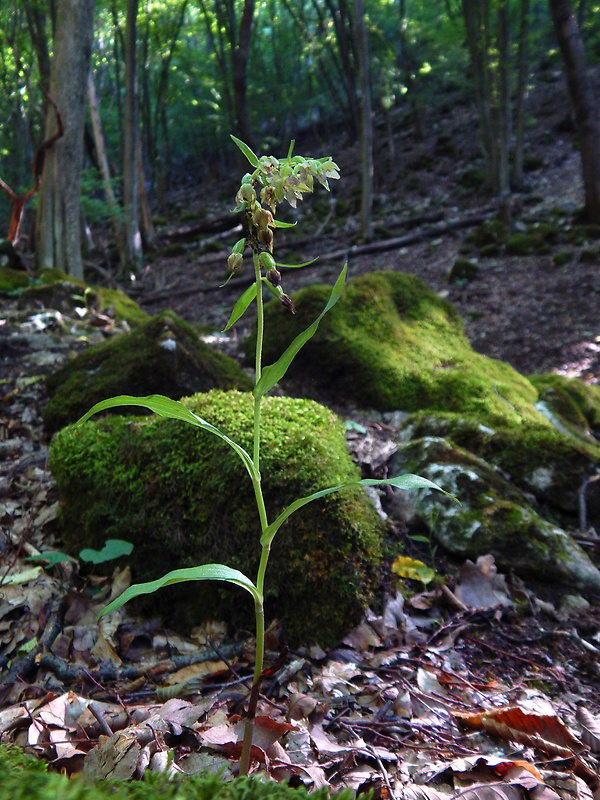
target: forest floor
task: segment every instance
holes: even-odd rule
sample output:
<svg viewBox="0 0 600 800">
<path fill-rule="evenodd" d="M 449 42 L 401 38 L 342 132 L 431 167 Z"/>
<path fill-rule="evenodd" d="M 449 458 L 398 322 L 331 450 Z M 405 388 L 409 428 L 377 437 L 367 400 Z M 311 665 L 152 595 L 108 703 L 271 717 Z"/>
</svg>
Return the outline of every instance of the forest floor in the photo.
<svg viewBox="0 0 600 800">
<path fill-rule="evenodd" d="M 394 595 L 334 650 L 324 653 L 315 643 L 291 654 L 283 670 L 266 681 L 259 711 L 277 722 L 262 725 L 256 754 L 264 769 L 279 778 L 295 774 L 310 785 L 357 788 L 368 781 L 385 797 L 437 800 L 461 792 L 478 799 L 484 782 L 500 795 L 558 794 L 564 799 L 598 796 L 600 603 L 554 597 L 541 599 L 511 575 L 500 593 L 512 603 L 491 608 L 457 606 L 450 591 L 470 583 L 476 596 L 498 586 L 489 563 L 468 567 L 441 559 L 437 569 L 447 576 L 438 588 L 403 599 Z M 41 377 L 81 344 L 81 329 L 46 309 L 34 325 L 12 300 L 0 299 L 2 344 L 0 409 L 2 562 L 0 577 L 0 739 L 26 745 L 68 773 L 84 768 L 91 775 L 141 776 L 149 763 L 159 769 L 163 753 L 173 752 L 177 770 L 233 769 L 236 733 L 228 717 L 242 707 L 251 658 L 242 637 L 224 638 L 222 627 L 208 625 L 186 639 L 164 629 L 159 620 L 139 620 L 123 615 L 99 633 L 95 618 L 119 577 L 83 576 L 73 561 L 46 571 L 23 560 L 23 555 L 56 548 L 56 492 L 46 464 L 47 448 L 39 413 L 45 398 Z M 331 282 L 347 258 L 351 277 L 380 268 L 415 273 L 458 307 L 474 349 L 509 362 L 522 373 L 553 370 L 595 382 L 600 378 L 599 262 L 580 258 L 595 242 L 573 244 L 568 235 L 582 201 L 579 159 L 573 133 L 564 130 L 568 107 L 561 76 L 549 74 L 529 117 L 527 186 L 515 199 L 513 222 L 518 232 L 539 223 L 555 226 L 557 233 L 549 253 L 481 258 L 468 244 L 469 220 L 494 211 L 483 191 L 465 185 L 465 168 L 478 163 L 473 112 L 450 99 L 432 118 L 406 124 L 390 149 L 384 128 L 378 131 L 379 176 L 376 188 L 376 244 L 403 237 L 393 248 L 365 253 L 357 236 L 356 151 L 330 141 L 309 141 L 310 155 L 332 155 L 341 166 L 342 181 L 333 187 L 334 202 L 319 191 L 296 234 L 276 233 L 281 260 L 303 261 L 320 254 L 318 265 L 284 274 L 286 293 L 313 282 Z M 189 230 L 225 213 L 237 188 L 222 201 L 207 202 L 210 192 L 189 187 L 172 192 L 165 225 L 157 231 L 162 246 L 131 292 L 147 312 L 169 307 L 185 318 L 220 331 L 245 279 L 243 275 L 221 290 L 227 250 L 240 235 L 233 232 L 197 240 Z M 473 281 L 459 285 L 448 282 L 448 271 L 459 254 L 476 257 L 481 271 Z M 244 327 L 227 338 L 215 336 L 216 345 L 235 356 Z M 170 700 L 155 690 L 186 682 L 186 699 Z M 557 265 L 556 254 L 570 250 L 569 263 Z M 101 753 L 85 758 L 103 733 Z M 406 552 L 419 557 L 418 546 L 407 539 Z M 274 659 L 279 645 L 275 631 L 269 641 Z M 104 335 L 86 332 L 89 342 Z M 126 775 L 116 769 L 126 761 Z"/>
</svg>

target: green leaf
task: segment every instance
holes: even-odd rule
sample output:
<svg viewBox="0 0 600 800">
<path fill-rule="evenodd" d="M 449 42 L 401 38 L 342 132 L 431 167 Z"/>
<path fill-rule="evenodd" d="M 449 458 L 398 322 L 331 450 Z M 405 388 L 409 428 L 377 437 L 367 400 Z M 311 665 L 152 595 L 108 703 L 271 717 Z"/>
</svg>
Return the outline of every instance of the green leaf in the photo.
<svg viewBox="0 0 600 800">
<path fill-rule="evenodd" d="M 276 266 L 284 268 L 299 268 L 304 267 L 313 263 L 319 258 L 315 256 L 315 258 L 308 261 L 298 264 L 285 264 L 276 262 Z"/>
<path fill-rule="evenodd" d="M 98 564 L 118 558 L 125 555 L 129 555 L 132 551 L 134 546 L 131 542 L 119 539 L 110 539 L 105 542 L 104 547 L 100 551 L 92 549 L 84 549 L 80 551 L 79 556 L 82 561 Z"/>
<path fill-rule="evenodd" d="M 399 555 L 391 566 L 393 572 L 402 577 L 420 581 L 425 585 L 431 582 L 435 576 L 435 571 L 419 560 L 411 558 L 407 556 Z"/>
<path fill-rule="evenodd" d="M 156 580 L 140 584 L 135 584 L 130 587 L 101 611 L 99 617 L 113 612 L 135 597 L 156 592 L 161 588 L 179 583 L 204 580 L 216 580 L 231 583 L 247 590 L 253 597 L 257 604 L 262 604 L 263 597 L 252 581 L 239 571 L 222 564 L 208 564 L 190 568 L 179 569 L 170 572 Z"/>
<path fill-rule="evenodd" d="M 241 317 L 256 296 L 257 292 L 257 286 L 254 281 L 246 290 L 236 302 L 233 309 L 229 320 L 226 326 L 222 331 L 225 332 Z"/>
<path fill-rule="evenodd" d="M 381 480 L 375 479 L 365 479 L 350 482 L 318 491 L 308 496 L 295 500 L 266 528 L 261 538 L 261 545 L 264 546 L 270 543 L 281 526 L 294 512 L 311 502 L 333 493 L 348 490 L 360 486 L 391 485 L 406 490 L 424 488 L 435 489 L 445 494 L 458 502 L 453 496 L 431 481 L 418 475 L 410 474 Z"/>
<path fill-rule="evenodd" d="M 24 561 L 37 561 L 44 562 L 43 564 L 46 569 L 53 567 L 58 563 L 69 561 L 69 556 L 64 553 L 56 551 L 46 551 L 38 555 L 26 557 Z"/>
<path fill-rule="evenodd" d="M 273 223 L 276 228 L 282 228 L 280 229 L 295 227 L 297 224 L 297 222 L 289 223 L 277 220 L 273 220 L 275 221 Z"/>
<path fill-rule="evenodd" d="M 231 138 L 247 159 L 252 166 L 256 168 L 259 167 L 259 160 L 255 153 L 242 141 L 233 135 L 230 135 Z"/>
<path fill-rule="evenodd" d="M 260 397 L 267 393 L 285 374 L 295 356 L 305 343 L 316 333 L 319 324 L 324 315 L 339 301 L 344 285 L 347 268 L 346 263 L 333 288 L 329 299 L 324 309 L 314 322 L 303 332 L 296 337 L 275 364 L 263 368 L 262 374 L 253 391 L 254 397 Z"/>
<path fill-rule="evenodd" d="M 217 436 L 227 443 L 238 455 L 244 464 L 252 480 L 260 480 L 260 475 L 248 453 L 239 445 L 224 434 L 220 430 L 189 410 L 184 404 L 161 395 L 152 395 L 145 397 L 135 397 L 127 395 L 121 395 L 98 402 L 83 416 L 75 423 L 74 427 L 81 425 L 96 413 L 112 408 L 126 406 L 137 406 L 147 408 L 163 417 L 181 420 L 196 427 L 206 430 Z"/>
</svg>

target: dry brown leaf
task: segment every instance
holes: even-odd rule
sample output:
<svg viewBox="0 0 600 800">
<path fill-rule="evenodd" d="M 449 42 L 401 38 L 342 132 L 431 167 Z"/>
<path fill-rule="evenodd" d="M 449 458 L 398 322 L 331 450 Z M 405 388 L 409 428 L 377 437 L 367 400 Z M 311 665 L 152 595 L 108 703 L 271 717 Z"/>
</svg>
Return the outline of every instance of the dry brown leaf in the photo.
<svg viewBox="0 0 600 800">
<path fill-rule="evenodd" d="M 529 713 L 518 707 L 507 707 L 478 713 L 452 712 L 454 717 L 470 727 L 485 730 L 509 741 L 514 741 L 535 747 L 549 754 L 567 758 L 581 752 L 583 748 L 580 742 L 557 716 L 533 713 Z"/>
<path fill-rule="evenodd" d="M 590 749 L 592 753 L 600 753 L 600 723 L 584 706 L 580 705 L 577 710 L 576 714 L 576 718 L 582 729 L 582 740 Z"/>
</svg>

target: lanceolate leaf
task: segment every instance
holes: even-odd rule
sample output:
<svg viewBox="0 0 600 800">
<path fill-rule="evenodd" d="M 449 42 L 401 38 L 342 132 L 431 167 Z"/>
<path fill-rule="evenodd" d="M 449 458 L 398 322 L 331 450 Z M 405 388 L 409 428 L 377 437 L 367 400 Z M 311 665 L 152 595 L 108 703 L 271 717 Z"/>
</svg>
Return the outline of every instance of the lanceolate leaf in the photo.
<svg viewBox="0 0 600 800">
<path fill-rule="evenodd" d="M 229 320 L 226 326 L 222 331 L 225 332 L 241 317 L 255 297 L 257 293 L 257 287 L 254 281 L 246 290 L 236 302 L 233 309 Z"/>
<path fill-rule="evenodd" d="M 261 543 L 264 547 L 271 542 L 279 528 L 293 513 L 309 503 L 330 494 L 351 489 L 360 486 L 391 485 L 406 490 L 424 488 L 435 489 L 456 500 L 453 496 L 431 481 L 415 474 L 407 474 L 383 480 L 372 479 L 365 479 L 358 481 L 354 481 L 318 491 L 308 496 L 295 500 L 266 528 L 261 538 Z"/>
<path fill-rule="evenodd" d="M 116 407 L 129 406 L 138 406 L 146 408 L 163 417 L 181 420 L 196 427 L 209 431 L 223 440 L 236 452 L 244 464 L 252 479 L 261 479 L 249 454 L 239 445 L 228 437 L 217 428 L 195 414 L 179 401 L 175 401 L 162 395 L 152 395 L 145 397 L 137 397 L 126 395 L 120 395 L 97 403 L 82 417 L 75 423 L 75 427 L 85 422 L 93 415 L 101 411 Z"/>
<path fill-rule="evenodd" d="M 132 599 L 139 596 L 153 593 L 163 587 L 185 582 L 205 580 L 216 580 L 228 582 L 246 589 L 258 604 L 262 604 L 262 596 L 252 581 L 239 571 L 222 564 L 209 564 L 191 568 L 179 569 L 168 573 L 160 578 L 150 582 L 132 585 L 100 612 L 100 617 L 116 610 Z"/>
<path fill-rule="evenodd" d="M 276 228 L 288 228 L 295 227 L 297 223 L 298 222 L 288 223 L 278 220 L 274 220 L 274 223 L 273 223 Z"/>
<path fill-rule="evenodd" d="M 333 288 L 329 299 L 324 309 L 314 322 L 303 332 L 296 337 L 275 364 L 265 367 L 260 378 L 253 391 L 254 397 L 260 397 L 267 393 L 285 374 L 295 356 L 302 347 L 316 333 L 319 323 L 324 316 L 338 301 L 342 292 L 345 280 L 347 268 L 346 263 Z"/>
<path fill-rule="evenodd" d="M 255 153 L 242 141 L 233 135 L 230 134 L 231 138 L 237 146 L 245 156 L 251 165 L 256 168 L 259 166 L 259 160 Z"/>
</svg>

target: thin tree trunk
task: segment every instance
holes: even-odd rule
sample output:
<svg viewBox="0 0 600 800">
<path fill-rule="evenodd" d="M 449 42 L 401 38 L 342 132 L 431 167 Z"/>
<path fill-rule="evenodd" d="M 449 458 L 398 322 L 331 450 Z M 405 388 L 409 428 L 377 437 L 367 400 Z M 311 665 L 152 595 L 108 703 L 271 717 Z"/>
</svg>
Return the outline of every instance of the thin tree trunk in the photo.
<svg viewBox="0 0 600 800">
<path fill-rule="evenodd" d="M 497 139 L 498 145 L 498 162 L 497 191 L 500 202 L 500 217 L 508 229 L 511 221 L 510 206 L 510 185 L 509 176 L 510 166 L 509 162 L 511 125 L 510 72 L 510 53 L 508 7 L 508 0 L 499 0 L 498 13 L 498 62 L 499 106 L 498 110 L 499 128 Z"/>
<path fill-rule="evenodd" d="M 136 61 L 137 17 L 138 0 L 127 0 L 126 40 L 125 45 L 125 82 L 126 86 L 125 107 L 125 130 L 123 176 L 123 195 L 125 219 L 125 244 L 126 264 L 122 265 L 122 271 L 131 270 L 135 273 L 141 268 L 142 256 L 141 237 L 139 227 L 139 195 L 137 173 L 137 141 L 139 137 Z"/>
<path fill-rule="evenodd" d="M 36 262 L 38 269 L 57 267 L 78 278 L 83 278 L 83 266 L 81 254 L 80 186 L 83 157 L 83 135 L 85 119 L 86 84 L 92 45 L 94 0 L 59 0 L 57 8 L 56 33 L 54 41 L 50 85 L 50 93 L 63 116 L 64 134 L 46 153 L 40 188 L 36 233 Z M 56 126 L 56 116 L 53 108 L 47 117 L 46 138 L 50 138 Z"/>
<path fill-rule="evenodd" d="M 586 69 L 585 56 L 583 46 L 569 0 L 549 0 L 550 9 L 558 42 L 564 61 L 568 88 L 574 112 L 580 147 L 585 195 L 584 217 L 592 223 L 600 224 L 600 131 L 596 108 L 592 95 Z"/>
<path fill-rule="evenodd" d="M 234 88 L 234 102 L 237 126 L 241 139 L 251 146 L 254 144 L 249 124 L 247 105 L 247 69 L 255 4 L 255 0 L 245 0 L 239 32 L 239 39 L 234 52 L 233 82 Z"/>
<path fill-rule="evenodd" d="M 515 189 L 519 190 L 523 184 L 524 129 L 524 110 L 529 70 L 528 48 L 529 26 L 529 0 L 521 0 L 520 30 L 519 35 L 518 58 L 518 71 L 515 113 L 515 143 L 513 177 L 513 184 Z"/>
<path fill-rule="evenodd" d="M 363 0 L 355 0 L 355 14 L 356 36 L 358 47 L 359 74 L 361 93 L 360 147 L 361 167 L 361 203 L 360 222 L 361 234 L 366 241 L 370 240 L 373 234 L 372 221 L 373 193 L 373 129 L 369 53 L 367 33 L 365 22 Z"/>
<path fill-rule="evenodd" d="M 109 208 L 114 237 L 120 256 L 121 262 L 125 261 L 124 238 L 120 215 L 120 210 L 112 187 L 103 131 L 94 79 L 90 69 L 88 76 L 87 88 L 88 92 L 88 101 L 97 157 L 106 201 Z"/>
</svg>

